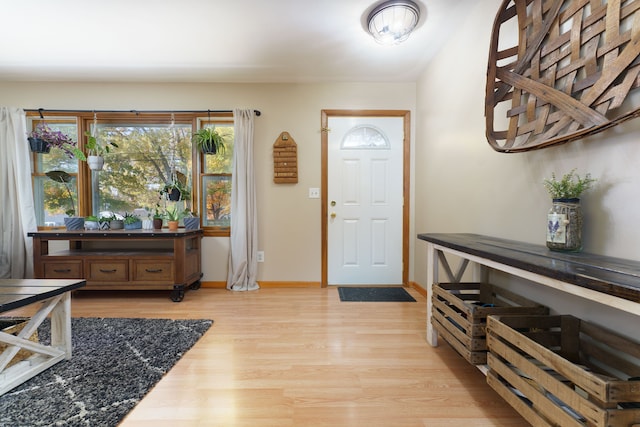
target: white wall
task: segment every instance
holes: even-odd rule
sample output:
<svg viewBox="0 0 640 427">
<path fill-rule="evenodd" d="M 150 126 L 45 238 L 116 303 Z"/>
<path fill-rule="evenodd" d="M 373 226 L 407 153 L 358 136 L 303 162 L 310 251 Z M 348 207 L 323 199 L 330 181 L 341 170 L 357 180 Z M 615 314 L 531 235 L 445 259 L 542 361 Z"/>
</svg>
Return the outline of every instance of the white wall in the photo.
<svg viewBox="0 0 640 427">
<path fill-rule="evenodd" d="M 467 18 L 457 24 L 458 31 L 424 72 L 418 83 L 415 148 L 416 184 L 415 228 L 417 233 L 436 232 L 472 232 L 545 245 L 546 213 L 550 206 L 550 199 L 541 182 L 553 172 L 560 176 L 576 167 L 580 175 L 590 172 L 598 181 L 596 187 L 583 195 L 582 202 L 585 214 L 583 236 L 585 252 L 640 260 L 640 228 L 636 225 L 640 217 L 640 201 L 635 197 L 640 183 L 640 120 L 631 121 L 591 138 L 537 151 L 517 154 L 495 153 L 485 139 L 484 96 L 489 43 L 494 18 L 502 0 L 479 0 Z M 426 286 L 426 244 L 417 242 L 414 263 L 414 277 L 422 286 Z M 558 311 L 568 310 L 564 305 L 558 304 Z"/>
<path fill-rule="evenodd" d="M 265 251 L 265 262 L 259 265 L 258 280 L 319 282 L 321 271 L 320 240 L 321 236 L 320 199 L 308 199 L 308 187 L 320 187 L 321 179 L 320 146 L 320 118 L 322 109 L 399 109 L 415 111 L 415 84 L 306 84 L 155 84 L 44 83 L 0 83 L 0 105 L 26 108 L 120 110 L 182 110 L 231 109 L 235 107 L 247 107 L 261 110 L 262 116 L 256 118 L 255 125 L 256 164 L 259 220 L 259 249 Z M 298 145 L 299 165 L 299 182 L 295 184 L 274 184 L 272 146 L 282 131 L 288 131 Z M 203 281 L 226 281 L 228 244 L 228 238 L 205 238 L 203 244 Z"/>
</svg>

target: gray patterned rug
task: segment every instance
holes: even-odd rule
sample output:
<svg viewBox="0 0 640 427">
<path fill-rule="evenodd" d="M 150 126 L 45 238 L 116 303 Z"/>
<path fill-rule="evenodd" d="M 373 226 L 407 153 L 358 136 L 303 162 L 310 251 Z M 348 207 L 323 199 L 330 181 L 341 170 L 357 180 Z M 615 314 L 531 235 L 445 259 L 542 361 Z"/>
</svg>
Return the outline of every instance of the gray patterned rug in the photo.
<svg viewBox="0 0 640 427">
<path fill-rule="evenodd" d="M 72 318 L 73 358 L 69 361 L 62 361 L 30 380 L 0 397 L 0 426 L 98 426 L 103 427 L 116 426 L 125 416 L 195 343 L 212 326 L 213 320 L 134 319 L 94 318 Z M 40 342 L 49 342 L 49 328 L 48 323 L 39 329 Z"/>
</svg>

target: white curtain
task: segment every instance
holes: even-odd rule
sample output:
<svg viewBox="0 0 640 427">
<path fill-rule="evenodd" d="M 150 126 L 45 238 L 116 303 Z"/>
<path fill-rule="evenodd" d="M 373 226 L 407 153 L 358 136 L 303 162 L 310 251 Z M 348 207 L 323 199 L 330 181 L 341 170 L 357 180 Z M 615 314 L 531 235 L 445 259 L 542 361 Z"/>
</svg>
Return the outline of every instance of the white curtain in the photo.
<svg viewBox="0 0 640 427">
<path fill-rule="evenodd" d="M 9 107 L 0 107 L 0 194 L 2 194 L 2 207 L 0 211 L 0 278 L 28 278 L 33 276 L 32 239 L 26 235 L 28 231 L 37 231 L 37 225 L 33 200 L 29 150 L 26 138 L 26 118 L 23 109 Z"/>
<path fill-rule="evenodd" d="M 254 111 L 249 109 L 234 109 L 235 136 L 234 153 L 232 172 L 231 221 L 229 268 L 226 288 L 235 291 L 246 291 L 259 289 L 257 282 L 257 213 L 254 168 L 253 136 L 254 132 Z"/>
</svg>

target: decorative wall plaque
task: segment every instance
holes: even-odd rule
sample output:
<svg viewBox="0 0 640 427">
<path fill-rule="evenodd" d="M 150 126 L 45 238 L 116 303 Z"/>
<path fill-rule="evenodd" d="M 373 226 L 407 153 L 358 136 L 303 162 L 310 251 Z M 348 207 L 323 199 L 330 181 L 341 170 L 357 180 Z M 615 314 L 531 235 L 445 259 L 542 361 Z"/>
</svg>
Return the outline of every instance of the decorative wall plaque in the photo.
<svg viewBox="0 0 640 427">
<path fill-rule="evenodd" d="M 522 152 L 564 143 L 597 133 L 640 115 L 639 100 L 627 96 L 640 85 L 638 75 L 640 71 L 640 0 L 504 0 L 494 22 L 488 65 L 485 110 L 487 139 L 492 148 L 500 152 Z M 506 117 L 505 129 L 495 130 L 496 118 L 503 124 Z M 517 40 L 505 39 L 513 33 L 517 28 Z M 500 38 L 503 29 L 506 38 Z"/>
<path fill-rule="evenodd" d="M 273 145 L 274 167 L 274 183 L 298 183 L 297 155 L 297 145 L 291 136 L 286 132 L 282 132 Z"/>
</svg>

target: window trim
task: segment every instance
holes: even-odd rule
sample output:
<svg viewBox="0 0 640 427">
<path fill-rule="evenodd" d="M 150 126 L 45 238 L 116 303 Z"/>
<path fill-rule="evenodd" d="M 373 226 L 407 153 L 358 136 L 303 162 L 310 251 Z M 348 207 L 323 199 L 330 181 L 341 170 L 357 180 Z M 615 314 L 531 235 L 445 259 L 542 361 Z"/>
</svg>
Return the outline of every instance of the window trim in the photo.
<svg viewBox="0 0 640 427">
<path fill-rule="evenodd" d="M 192 132 L 196 132 L 201 124 L 213 122 L 234 124 L 233 111 L 215 111 L 208 112 L 204 116 L 202 111 L 156 112 L 140 112 L 136 111 L 126 112 L 96 112 L 99 123 L 111 122 L 140 121 L 144 120 L 145 123 L 158 123 L 167 124 L 171 119 L 172 113 L 176 124 L 191 124 Z M 94 119 L 94 112 L 82 111 L 52 111 L 48 113 L 45 109 L 43 118 L 48 121 L 53 122 L 64 119 L 75 119 L 78 130 L 78 148 L 86 152 L 87 139 L 85 132 L 90 129 Z M 91 184 L 91 172 L 86 162 L 78 161 L 77 183 L 78 205 L 78 215 L 85 216 L 90 215 L 92 211 Z M 201 217 L 200 201 L 202 196 L 201 179 L 205 155 L 192 143 L 192 168 L 191 172 L 192 192 L 191 207 Z M 230 236 L 230 227 L 214 227 L 210 226 L 202 227 L 205 236 L 224 237 Z M 37 120 L 43 115 L 38 111 L 26 111 L 26 119 Z M 37 155 L 32 155 L 32 176 L 43 173 L 42 171 L 36 172 Z M 50 229 L 51 227 L 38 226 L 39 229 Z"/>
</svg>

